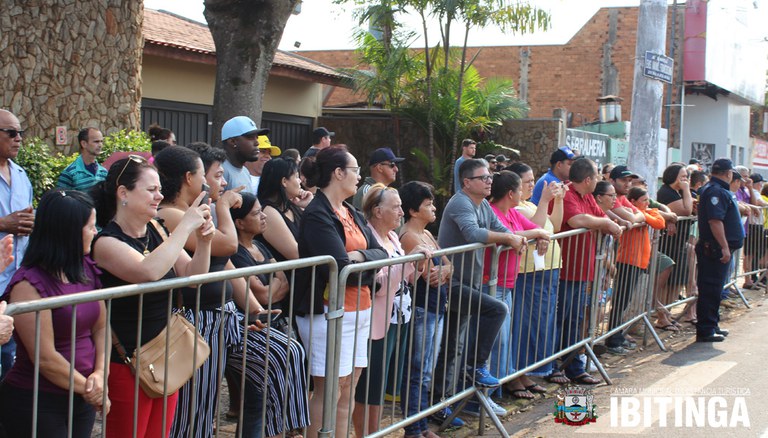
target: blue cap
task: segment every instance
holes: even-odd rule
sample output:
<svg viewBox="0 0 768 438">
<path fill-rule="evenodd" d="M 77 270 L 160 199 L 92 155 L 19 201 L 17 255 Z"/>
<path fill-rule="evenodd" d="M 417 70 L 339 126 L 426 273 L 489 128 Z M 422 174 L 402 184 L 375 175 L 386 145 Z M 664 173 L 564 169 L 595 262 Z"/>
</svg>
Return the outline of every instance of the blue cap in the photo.
<svg viewBox="0 0 768 438">
<path fill-rule="evenodd" d="M 555 163 L 566 160 L 572 160 L 576 158 L 576 156 L 573 152 L 570 147 L 566 146 L 562 146 L 552 153 L 550 160 L 550 163 L 554 166 Z"/>
<path fill-rule="evenodd" d="M 248 134 L 263 135 L 268 134 L 271 130 L 263 128 L 260 130 L 253 120 L 245 116 L 238 116 L 230 119 L 223 124 L 221 135 L 221 139 L 224 140 Z"/>
</svg>

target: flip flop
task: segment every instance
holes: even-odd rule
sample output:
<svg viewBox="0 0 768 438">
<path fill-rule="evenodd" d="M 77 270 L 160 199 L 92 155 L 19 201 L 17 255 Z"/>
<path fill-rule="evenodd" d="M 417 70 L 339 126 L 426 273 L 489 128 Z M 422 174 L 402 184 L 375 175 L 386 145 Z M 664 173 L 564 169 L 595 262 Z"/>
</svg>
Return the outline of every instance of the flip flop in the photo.
<svg viewBox="0 0 768 438">
<path fill-rule="evenodd" d="M 536 384 L 531 384 L 533 385 L 526 386 L 525 389 L 530 392 L 533 393 L 538 393 L 543 394 L 547 392 L 545 388 L 540 385 Z"/>
<path fill-rule="evenodd" d="M 545 380 L 551 383 L 562 384 L 567 384 L 571 382 L 571 380 L 567 377 L 566 377 L 562 371 L 556 371 L 545 377 Z"/>
<path fill-rule="evenodd" d="M 655 328 L 661 329 L 667 331 L 675 332 L 679 332 L 680 331 L 678 327 L 674 324 L 671 323 L 665 326 L 655 326 Z"/>
<path fill-rule="evenodd" d="M 601 383 L 601 381 L 597 379 L 596 379 L 589 374 L 587 373 L 586 373 L 572 379 L 570 380 L 572 380 L 579 383 L 587 385 L 593 385 Z"/>
<path fill-rule="evenodd" d="M 516 399 L 530 400 L 534 400 L 535 399 L 535 395 L 525 389 L 517 389 L 519 390 L 515 390 L 511 391 L 511 395 Z"/>
</svg>

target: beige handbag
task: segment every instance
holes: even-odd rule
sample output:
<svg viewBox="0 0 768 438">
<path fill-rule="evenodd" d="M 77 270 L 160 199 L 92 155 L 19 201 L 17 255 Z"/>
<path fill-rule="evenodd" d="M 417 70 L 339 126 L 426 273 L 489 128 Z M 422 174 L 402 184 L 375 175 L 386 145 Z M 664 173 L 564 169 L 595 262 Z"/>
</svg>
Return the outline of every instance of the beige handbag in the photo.
<svg viewBox="0 0 768 438">
<path fill-rule="evenodd" d="M 181 313 L 173 313 L 166 327 L 154 338 L 135 350 L 132 357 L 128 359 L 126 351 L 113 332 L 112 336 L 114 345 L 121 358 L 131 369 L 134 375 L 138 375 L 140 385 L 147 396 L 151 398 L 158 398 L 175 393 L 180 388 L 191 379 L 194 373 L 207 359 L 210 354 L 210 347 L 193 325 Z M 137 354 L 140 369 L 136 370 Z M 166 338 L 168 342 L 168 353 L 166 357 Z"/>
</svg>

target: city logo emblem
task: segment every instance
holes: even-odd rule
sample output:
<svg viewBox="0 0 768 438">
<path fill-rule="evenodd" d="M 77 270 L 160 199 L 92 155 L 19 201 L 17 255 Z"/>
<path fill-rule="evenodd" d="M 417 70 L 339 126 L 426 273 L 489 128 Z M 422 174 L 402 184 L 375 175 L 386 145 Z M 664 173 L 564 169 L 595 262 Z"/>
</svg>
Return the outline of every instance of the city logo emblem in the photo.
<svg viewBox="0 0 768 438">
<path fill-rule="evenodd" d="M 556 423 L 559 423 L 572 426 L 579 426 L 595 422 L 597 417 L 595 413 L 596 406 L 593 402 L 594 397 L 592 391 L 578 386 L 569 386 L 559 390 L 554 404 L 555 410 L 554 414 Z"/>
</svg>

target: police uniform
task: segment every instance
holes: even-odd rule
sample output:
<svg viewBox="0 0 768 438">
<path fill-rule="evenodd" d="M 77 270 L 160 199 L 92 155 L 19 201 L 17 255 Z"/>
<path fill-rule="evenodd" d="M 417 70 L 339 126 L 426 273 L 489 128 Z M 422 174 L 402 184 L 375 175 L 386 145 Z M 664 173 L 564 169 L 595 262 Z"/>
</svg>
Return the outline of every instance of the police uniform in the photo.
<svg viewBox="0 0 768 438">
<path fill-rule="evenodd" d="M 722 251 L 712 232 L 709 222 L 712 219 L 722 221 L 726 240 L 733 258 L 733 251 L 743 246 L 744 238 L 744 232 L 736 198 L 733 192 L 729 191 L 729 184 L 716 177 L 712 177 L 709 183 L 700 189 L 700 197 L 698 209 L 698 223 L 700 236 L 695 248 L 697 257 L 697 284 L 699 291 L 699 297 L 697 303 L 697 337 L 709 337 L 715 334 L 719 327 L 719 310 L 721 295 L 729 270 L 729 263 L 721 263 Z M 727 166 L 731 166 L 730 161 Z"/>
</svg>

